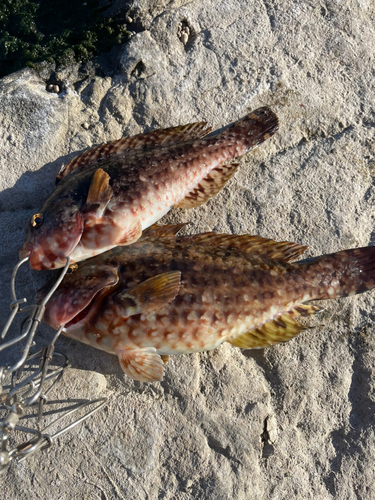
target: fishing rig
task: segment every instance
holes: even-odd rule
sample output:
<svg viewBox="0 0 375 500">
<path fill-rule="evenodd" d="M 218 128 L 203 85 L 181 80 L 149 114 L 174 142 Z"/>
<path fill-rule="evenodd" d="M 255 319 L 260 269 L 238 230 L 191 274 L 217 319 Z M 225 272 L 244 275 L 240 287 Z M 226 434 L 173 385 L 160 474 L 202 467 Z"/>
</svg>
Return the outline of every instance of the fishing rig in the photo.
<svg viewBox="0 0 375 500">
<path fill-rule="evenodd" d="M 27 299 L 17 299 L 15 285 L 17 273 L 21 265 L 29 261 L 27 257 L 17 263 L 13 270 L 11 280 L 11 291 L 12 301 L 10 305 L 11 313 L 0 335 L 0 353 L 18 343 L 22 346 L 20 358 L 12 366 L 0 366 L 0 474 L 5 472 L 12 460 L 22 461 L 37 452 L 51 447 L 57 438 L 85 420 L 105 405 L 107 398 L 100 398 L 93 400 L 75 400 L 69 407 L 56 410 L 60 415 L 42 429 L 42 416 L 47 404 L 60 405 L 63 401 L 47 401 L 47 395 L 62 376 L 64 372 L 70 365 L 66 355 L 55 351 L 55 343 L 62 331 L 63 326 L 59 328 L 50 344 L 35 352 L 30 353 L 35 344 L 34 339 L 38 327 L 42 320 L 46 304 L 68 271 L 70 263 L 69 257 L 59 277 L 50 290 L 39 304 L 25 306 Z M 4 341 L 16 316 L 25 312 L 29 313 L 22 325 L 20 335 L 10 340 Z M 37 423 L 34 428 L 22 425 L 22 421 L 29 418 L 37 418 Z M 29 409 L 33 413 L 25 415 Z M 82 410 L 87 411 L 82 415 Z"/>
</svg>

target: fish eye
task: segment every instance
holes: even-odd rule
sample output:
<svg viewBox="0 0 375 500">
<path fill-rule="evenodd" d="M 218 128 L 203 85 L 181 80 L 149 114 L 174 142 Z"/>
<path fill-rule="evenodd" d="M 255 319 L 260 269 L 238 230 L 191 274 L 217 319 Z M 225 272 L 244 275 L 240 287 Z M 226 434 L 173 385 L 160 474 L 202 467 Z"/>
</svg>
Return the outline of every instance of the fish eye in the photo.
<svg viewBox="0 0 375 500">
<path fill-rule="evenodd" d="M 35 214 L 34 214 L 31 219 L 31 223 L 32 227 L 36 227 L 40 226 L 43 222 L 43 214 L 39 213 Z"/>
<path fill-rule="evenodd" d="M 66 272 L 66 274 L 70 274 L 74 272 L 78 269 L 78 265 L 77 264 L 73 264 L 69 266 Z"/>
</svg>

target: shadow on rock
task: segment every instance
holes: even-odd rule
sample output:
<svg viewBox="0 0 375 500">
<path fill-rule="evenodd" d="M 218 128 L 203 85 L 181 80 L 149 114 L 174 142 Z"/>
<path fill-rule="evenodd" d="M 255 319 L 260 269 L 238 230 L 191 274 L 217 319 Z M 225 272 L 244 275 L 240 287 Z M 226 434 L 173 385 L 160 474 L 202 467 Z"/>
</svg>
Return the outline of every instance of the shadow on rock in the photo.
<svg viewBox="0 0 375 500">
<path fill-rule="evenodd" d="M 331 461 L 331 471 L 324 479 L 328 491 L 336 498 L 340 493 L 338 486 L 341 480 L 339 478 L 346 475 L 347 471 L 350 466 L 347 462 L 349 456 L 355 461 L 359 470 L 366 476 L 365 472 L 368 466 L 366 455 L 364 451 L 365 442 L 370 448 L 373 431 L 375 420 L 375 404 L 373 390 L 373 370 L 371 366 L 371 360 L 368 355 L 371 354 L 371 348 L 360 336 L 356 335 L 353 339 L 352 344 L 354 355 L 352 381 L 348 396 L 351 403 L 351 411 L 349 419 L 349 430 L 342 428 L 331 433 L 331 441 L 337 455 Z M 369 494 L 365 476 L 357 484 L 357 498 L 364 498 Z"/>
<path fill-rule="evenodd" d="M 40 209 L 44 202 L 54 189 L 56 176 L 62 165 L 66 164 L 72 159 L 82 153 L 85 149 L 67 155 L 61 156 L 54 161 L 46 164 L 36 171 L 28 171 L 22 174 L 13 187 L 3 190 L 0 194 L 0 211 L 9 211 L 28 210 L 33 208 Z"/>
</svg>

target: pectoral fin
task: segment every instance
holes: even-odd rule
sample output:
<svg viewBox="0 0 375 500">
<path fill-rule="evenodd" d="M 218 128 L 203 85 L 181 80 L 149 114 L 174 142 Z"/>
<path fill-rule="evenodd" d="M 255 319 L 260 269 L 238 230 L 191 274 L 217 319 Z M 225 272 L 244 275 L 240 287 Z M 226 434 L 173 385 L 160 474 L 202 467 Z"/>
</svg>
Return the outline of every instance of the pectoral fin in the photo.
<svg viewBox="0 0 375 500">
<path fill-rule="evenodd" d="M 101 217 L 107 205 L 113 194 L 112 189 L 109 184 L 110 176 L 102 169 L 100 168 L 95 171 L 91 181 L 87 198 L 85 206 L 85 212 L 96 208 L 97 212 L 97 217 Z"/>
<path fill-rule="evenodd" d="M 133 224 L 129 227 L 126 230 L 119 238 L 116 242 L 115 244 L 118 246 L 126 246 L 136 241 L 141 237 L 142 233 L 142 226 L 140 221 L 137 217 L 137 219 L 134 219 Z"/>
<path fill-rule="evenodd" d="M 186 197 L 174 206 L 185 209 L 197 207 L 203 204 L 218 193 L 229 180 L 236 171 L 239 164 L 227 164 L 221 165 L 212 170 L 205 178 L 201 180 L 197 187 L 192 190 Z"/>
<path fill-rule="evenodd" d="M 180 271 L 171 271 L 152 277 L 137 285 L 129 289 L 114 295 L 113 300 L 122 306 L 122 313 L 124 317 L 127 317 L 138 314 L 151 312 L 162 307 L 173 300 L 176 296 L 179 290 L 181 283 L 181 275 Z"/>
<path fill-rule="evenodd" d="M 105 216 L 96 218 L 90 214 L 90 217 L 86 217 L 85 228 L 80 242 L 88 249 L 94 249 L 115 246 L 126 246 L 138 240 L 142 233 L 141 223 L 140 223 L 139 219 L 134 219 L 133 223 L 127 227 L 125 231 L 111 220 Z"/>
<path fill-rule="evenodd" d="M 128 349 L 117 348 L 116 353 L 119 359 L 120 365 L 126 375 L 135 380 L 142 382 L 150 382 L 162 380 L 164 363 L 160 355 L 156 351 L 155 347 L 146 347 L 148 348 Z"/>
<path fill-rule="evenodd" d="M 234 339 L 227 341 L 231 344 L 242 349 L 265 348 L 275 344 L 286 342 L 294 337 L 307 327 L 302 325 L 294 319 L 296 317 L 313 315 L 323 310 L 318 307 L 310 305 L 300 305 L 278 317 L 276 319 L 266 323 L 260 327 L 244 334 Z"/>
</svg>

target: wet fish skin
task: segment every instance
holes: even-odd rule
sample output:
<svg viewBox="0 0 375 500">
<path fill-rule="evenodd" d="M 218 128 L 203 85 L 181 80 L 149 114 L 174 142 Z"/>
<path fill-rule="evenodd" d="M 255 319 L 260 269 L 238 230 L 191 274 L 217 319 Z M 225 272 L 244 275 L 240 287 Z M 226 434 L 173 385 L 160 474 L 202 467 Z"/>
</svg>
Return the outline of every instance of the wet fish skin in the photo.
<svg viewBox="0 0 375 500">
<path fill-rule="evenodd" d="M 116 248 L 79 264 L 77 271 L 66 277 L 47 305 L 44 321 L 56 328 L 65 324 L 64 332 L 67 336 L 108 352 L 116 354 L 125 373 L 136 380 L 145 381 L 161 380 L 163 374 L 164 356 L 204 351 L 216 348 L 225 341 L 242 348 L 261 348 L 289 340 L 305 328 L 295 318 L 314 314 L 322 309 L 305 303 L 315 299 L 325 299 L 346 296 L 372 289 L 375 285 L 375 247 L 348 250 L 316 258 L 309 262 L 289 263 L 303 253 L 306 248 L 289 242 L 277 243 L 257 237 L 207 234 L 175 238 L 174 233 L 182 226 L 168 226 L 159 229 L 153 226 L 133 245 Z"/>
<path fill-rule="evenodd" d="M 268 108 L 264 107 L 256 110 L 215 135 L 207 136 L 210 130 L 205 122 L 160 130 L 98 146 L 74 159 L 58 174 L 56 187 L 43 206 L 38 217 L 33 216 L 26 230 L 25 240 L 20 252 L 20 259 L 29 256 L 31 268 L 38 270 L 59 268 L 65 265 L 67 256 L 75 263 L 119 245 L 127 245 L 137 240 L 144 229 L 156 222 L 174 206 L 188 208 L 200 205 L 216 194 L 235 171 L 238 165 L 225 163 L 243 155 L 273 135 L 278 128 L 278 117 Z"/>
</svg>

